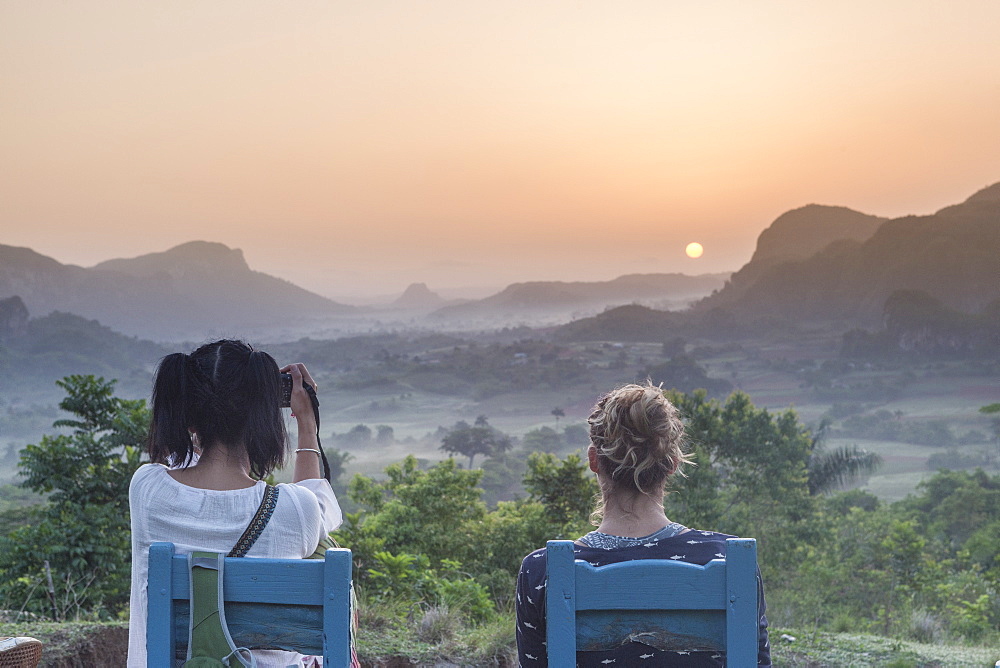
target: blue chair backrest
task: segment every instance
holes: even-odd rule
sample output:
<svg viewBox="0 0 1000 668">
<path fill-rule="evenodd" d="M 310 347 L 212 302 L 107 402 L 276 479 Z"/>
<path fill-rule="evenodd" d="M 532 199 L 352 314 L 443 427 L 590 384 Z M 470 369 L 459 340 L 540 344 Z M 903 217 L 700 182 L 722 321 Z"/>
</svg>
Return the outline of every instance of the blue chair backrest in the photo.
<svg viewBox="0 0 1000 668">
<path fill-rule="evenodd" d="M 551 541 L 547 542 L 546 628 L 549 665 L 554 668 L 575 667 L 577 650 L 607 649 L 633 638 L 662 649 L 709 649 L 725 652 L 728 667 L 757 666 L 758 622 L 756 564 L 756 541 L 752 539 L 727 539 L 727 559 L 716 559 L 703 566 L 672 560 L 637 560 L 596 567 L 582 560 L 575 560 L 573 541 Z"/>
<path fill-rule="evenodd" d="M 236 646 L 281 649 L 324 657 L 324 666 L 350 667 L 350 593 L 352 573 L 351 551 L 346 549 L 327 550 L 325 560 L 245 558 L 226 558 L 223 578 L 226 620 Z M 174 544 L 158 542 L 151 545 L 149 556 L 147 638 L 147 665 L 153 668 L 174 668 L 177 655 L 185 656 L 188 636 L 189 569 L 187 555 L 174 554 Z"/>
</svg>

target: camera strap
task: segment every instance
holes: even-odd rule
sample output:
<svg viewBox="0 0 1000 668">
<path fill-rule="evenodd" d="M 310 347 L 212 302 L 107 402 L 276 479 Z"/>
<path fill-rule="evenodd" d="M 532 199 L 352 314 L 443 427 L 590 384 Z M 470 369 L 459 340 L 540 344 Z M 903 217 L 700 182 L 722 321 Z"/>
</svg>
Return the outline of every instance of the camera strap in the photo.
<svg viewBox="0 0 1000 668">
<path fill-rule="evenodd" d="M 302 384 L 310 398 L 316 422 L 316 438 L 323 470 L 323 477 L 329 482 L 331 482 L 331 473 L 329 463 L 322 446 L 319 433 L 320 429 L 320 421 L 319 400 L 316 392 L 313 386 L 303 380 Z"/>
</svg>

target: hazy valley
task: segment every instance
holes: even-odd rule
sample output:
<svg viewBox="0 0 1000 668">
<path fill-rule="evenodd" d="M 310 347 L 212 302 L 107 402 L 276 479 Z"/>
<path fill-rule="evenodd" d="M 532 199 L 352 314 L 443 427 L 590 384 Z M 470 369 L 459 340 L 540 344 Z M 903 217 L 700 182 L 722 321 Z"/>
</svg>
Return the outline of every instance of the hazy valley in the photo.
<svg viewBox="0 0 1000 668">
<path fill-rule="evenodd" d="M 828 442 L 856 444 L 882 454 L 886 464 L 867 484 L 886 498 L 900 498 L 937 465 L 997 467 L 998 446 L 991 421 L 977 409 L 1000 398 L 1000 183 L 934 215 L 887 220 L 836 207 L 807 206 L 782 215 L 761 233 L 752 261 L 732 275 L 641 274 L 604 282 L 525 282 L 478 300 L 446 300 L 421 283 L 412 285 L 392 303 L 348 307 L 248 268 L 239 250 L 195 241 L 162 253 L 104 262 L 89 269 L 64 265 L 26 249 L 0 246 L 0 478 L 12 480 L 17 449 L 48 431 L 59 395 L 53 381 L 70 373 L 91 373 L 117 379 L 123 396 L 145 398 L 153 365 L 167 352 L 220 336 L 242 336 L 274 353 L 278 359 L 307 362 L 323 387 L 325 437 L 354 455 L 348 470 L 373 473 L 407 453 L 440 460 L 441 428 L 485 414 L 493 425 L 517 438 L 542 428 L 580 427 L 598 393 L 616 384 L 648 377 L 685 392 L 704 387 L 717 397 L 739 388 L 758 405 L 777 411 L 793 405 L 808 425 L 829 421 Z M 358 442 L 342 437 L 358 425 L 391 427 L 392 438 Z M 564 453 L 583 446 L 578 434 L 544 446 Z"/>
</svg>

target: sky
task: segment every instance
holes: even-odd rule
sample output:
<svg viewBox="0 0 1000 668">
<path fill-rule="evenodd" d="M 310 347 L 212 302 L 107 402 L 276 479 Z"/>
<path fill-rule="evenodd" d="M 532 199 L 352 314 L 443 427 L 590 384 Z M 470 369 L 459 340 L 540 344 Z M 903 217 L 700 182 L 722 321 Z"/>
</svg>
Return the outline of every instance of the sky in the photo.
<svg viewBox="0 0 1000 668">
<path fill-rule="evenodd" d="M 228 1 L 3 0 L 0 4 L 0 244 L 26 246 L 62 262 L 90 266 L 102 260 L 158 252 L 191 240 L 217 241 L 242 250 L 250 266 L 347 302 L 396 293 L 418 280 L 443 293 L 476 292 L 526 280 L 606 280 L 625 273 L 734 271 L 750 259 L 759 233 L 784 211 L 811 203 L 841 205 L 883 217 L 934 212 L 1000 180 L 1000 3 L 995 0 L 685 1 L 668 0 L 598 1 Z M 692 260 L 683 251 L 689 242 L 701 242 L 705 254 Z"/>
</svg>

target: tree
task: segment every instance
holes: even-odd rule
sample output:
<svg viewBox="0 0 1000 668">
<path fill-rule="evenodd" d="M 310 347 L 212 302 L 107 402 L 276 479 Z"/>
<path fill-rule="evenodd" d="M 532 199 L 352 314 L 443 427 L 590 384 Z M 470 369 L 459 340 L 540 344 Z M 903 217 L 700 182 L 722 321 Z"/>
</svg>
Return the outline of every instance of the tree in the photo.
<svg viewBox="0 0 1000 668">
<path fill-rule="evenodd" d="M 995 416 L 991 421 L 991 427 L 994 433 L 995 440 L 1000 444 L 1000 403 L 993 403 L 980 407 L 979 412 L 985 415 L 991 415 Z"/>
<path fill-rule="evenodd" d="M 114 382 L 92 376 L 73 375 L 56 382 L 68 394 L 58 406 L 76 417 L 55 421 L 54 426 L 71 428 L 73 433 L 42 437 L 40 443 L 26 446 L 19 465 L 24 481 L 20 484 L 38 493 L 48 494 L 48 502 L 33 524 L 16 529 L 0 540 L 0 591 L 4 598 L 38 614 L 52 611 L 57 618 L 78 617 L 85 612 L 111 617 L 128 603 L 130 550 L 128 487 L 132 475 L 142 462 L 142 448 L 148 430 L 149 413 L 143 400 L 126 400 L 113 396 Z M 44 601 L 45 561 L 50 565 L 56 591 L 54 602 Z"/>
<path fill-rule="evenodd" d="M 330 468 L 330 476 L 331 482 L 336 483 L 346 470 L 346 464 L 355 458 L 350 452 L 334 448 L 326 451 L 327 458 Z"/>
<path fill-rule="evenodd" d="M 375 438 L 376 442 L 381 445 L 386 445 L 391 444 L 394 440 L 394 431 L 392 427 L 387 425 L 377 425 L 376 430 L 377 430 L 377 434 Z"/>
<path fill-rule="evenodd" d="M 454 455 L 458 454 L 469 457 L 469 469 L 473 468 L 475 456 L 480 454 L 491 456 L 504 453 L 511 448 L 511 442 L 509 437 L 490 425 L 486 417 L 481 415 L 476 419 L 474 427 L 463 421 L 457 422 L 443 438 L 440 449 Z"/>
<path fill-rule="evenodd" d="M 831 451 L 816 448 L 810 457 L 808 465 L 808 483 L 810 494 L 817 495 L 832 491 L 863 474 L 874 473 L 882 463 L 882 458 L 876 453 L 869 452 L 860 448 L 856 445 L 838 447 Z"/>
<path fill-rule="evenodd" d="M 564 443 L 559 433 L 547 426 L 529 431 L 522 437 L 522 446 L 525 451 L 530 452 L 554 452 L 560 449 Z"/>
<path fill-rule="evenodd" d="M 691 392 L 697 389 L 705 389 L 711 396 L 723 396 L 732 389 L 732 384 L 728 380 L 709 377 L 705 368 L 696 362 L 692 357 L 685 355 L 679 355 L 665 362 L 648 368 L 647 374 L 653 383 L 682 392 Z"/>
<path fill-rule="evenodd" d="M 356 446 L 365 445 L 371 442 L 372 438 L 372 432 L 371 428 L 363 424 L 358 424 L 350 430 L 341 435 L 334 435 L 334 438 L 347 446 Z"/>
<path fill-rule="evenodd" d="M 856 445 L 839 447 L 831 451 L 826 451 L 824 447 L 825 438 L 831 421 L 824 419 L 813 436 L 813 445 L 808 464 L 808 483 L 810 494 L 817 495 L 832 491 L 863 474 L 874 473 L 882 463 L 882 458 L 877 454 L 861 449 Z"/>
<path fill-rule="evenodd" d="M 704 389 L 688 394 L 668 393 L 670 400 L 679 410 L 685 421 L 685 428 L 695 465 L 686 469 L 687 477 L 674 476 L 673 483 L 676 492 L 666 498 L 667 516 L 691 526 L 702 526 L 727 533 L 757 537 L 762 568 L 775 576 L 783 570 L 795 569 L 804 556 L 797 552 L 814 539 L 816 503 L 808 489 L 808 462 L 813 449 L 813 437 L 792 409 L 772 416 L 767 410 L 756 408 L 745 393 L 735 392 L 722 402 L 708 398 Z"/>
<path fill-rule="evenodd" d="M 380 540 L 369 544 L 396 554 L 405 553 L 426 555 L 435 567 L 447 558 L 464 562 L 475 554 L 477 547 L 471 536 L 473 526 L 485 516 L 486 509 L 477 487 L 482 472 L 458 469 L 453 459 L 446 460 L 425 471 L 419 469 L 417 459 L 408 455 L 402 462 L 388 466 L 385 470 L 387 480 L 380 482 L 356 474 L 349 486 L 350 498 L 367 509 L 364 521 L 347 542 L 353 548 L 366 537 L 376 537 Z M 356 559 L 363 560 L 373 555 L 355 554 Z"/>
<path fill-rule="evenodd" d="M 555 416 L 556 424 L 556 429 L 558 429 L 559 424 L 559 420 L 561 417 L 565 417 L 565 411 L 560 407 L 556 407 L 551 411 L 551 415 Z"/>
<path fill-rule="evenodd" d="M 564 527 L 574 526 L 583 528 L 593 507 L 595 498 L 599 490 L 596 479 L 590 472 L 586 463 L 575 453 L 561 460 L 551 453 L 536 452 L 530 455 L 528 461 L 528 471 L 524 478 L 524 485 L 531 495 L 531 499 L 543 504 L 556 525 Z"/>
</svg>

